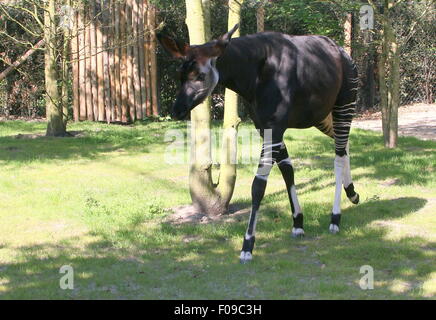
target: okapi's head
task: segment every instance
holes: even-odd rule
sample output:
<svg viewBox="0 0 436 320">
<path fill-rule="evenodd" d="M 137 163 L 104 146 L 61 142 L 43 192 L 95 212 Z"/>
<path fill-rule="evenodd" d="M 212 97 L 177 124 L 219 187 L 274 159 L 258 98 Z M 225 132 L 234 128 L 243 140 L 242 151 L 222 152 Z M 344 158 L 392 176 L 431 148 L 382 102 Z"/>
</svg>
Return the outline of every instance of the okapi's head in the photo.
<svg viewBox="0 0 436 320">
<path fill-rule="evenodd" d="M 200 45 L 193 45 L 183 44 L 169 37 L 162 35 L 158 35 L 158 39 L 161 44 L 173 57 L 181 60 L 181 65 L 179 69 L 181 85 L 180 91 L 173 106 L 172 117 L 176 119 L 185 119 L 191 110 L 201 103 L 211 94 L 218 82 L 219 78 L 219 74 L 216 68 L 215 63 L 217 58 L 222 55 L 234 32 L 239 28 L 238 23 L 233 29 L 216 40 Z"/>
</svg>

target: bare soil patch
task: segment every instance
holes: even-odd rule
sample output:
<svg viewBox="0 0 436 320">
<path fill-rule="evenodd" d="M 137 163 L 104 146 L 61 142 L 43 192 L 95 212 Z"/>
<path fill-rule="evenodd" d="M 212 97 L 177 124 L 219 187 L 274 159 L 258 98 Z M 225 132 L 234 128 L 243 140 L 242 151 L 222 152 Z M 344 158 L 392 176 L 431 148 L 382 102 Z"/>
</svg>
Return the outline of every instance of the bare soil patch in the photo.
<svg viewBox="0 0 436 320">
<path fill-rule="evenodd" d="M 204 224 L 216 222 L 233 222 L 240 221 L 246 217 L 249 213 L 251 209 L 235 204 L 229 206 L 229 213 L 225 215 L 213 216 L 209 216 L 201 212 L 196 208 L 192 205 L 183 205 L 172 208 L 171 210 L 173 213 L 166 218 L 166 222 L 177 225 L 193 223 L 194 224 Z"/>
<path fill-rule="evenodd" d="M 436 104 L 415 104 L 413 105 L 403 106 L 399 108 L 399 114 L 398 118 L 399 124 L 399 136 L 412 136 L 424 140 L 431 140 L 436 141 Z M 353 120 L 352 126 L 355 128 L 377 131 L 382 131 L 381 112 L 378 112 L 370 114 L 363 114 Z"/>
<path fill-rule="evenodd" d="M 19 134 L 14 137 L 17 139 L 37 139 L 46 137 L 45 133 L 36 133 L 34 134 Z M 67 131 L 67 134 L 63 137 L 54 137 L 57 138 L 69 138 L 73 137 L 74 138 L 78 138 L 86 136 L 86 132 L 84 131 Z"/>
</svg>

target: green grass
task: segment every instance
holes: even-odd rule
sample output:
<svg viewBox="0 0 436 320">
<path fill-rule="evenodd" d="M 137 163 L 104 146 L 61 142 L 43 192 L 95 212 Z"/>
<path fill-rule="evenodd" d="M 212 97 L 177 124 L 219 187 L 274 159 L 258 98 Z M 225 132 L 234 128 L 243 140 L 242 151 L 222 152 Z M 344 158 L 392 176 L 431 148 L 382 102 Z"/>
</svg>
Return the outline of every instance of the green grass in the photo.
<svg viewBox="0 0 436 320">
<path fill-rule="evenodd" d="M 130 126 L 118 126 L 84 122 L 70 125 L 68 130 L 84 132 L 75 138 L 50 138 L 26 136 L 45 132 L 45 123 L 12 121 L 0 123 L 0 299 L 125 299 L 399 299 L 434 298 L 436 291 L 436 205 L 435 142 L 421 141 L 414 138 L 400 138 L 398 149 L 386 150 L 378 133 L 354 129 L 351 138 L 351 158 L 354 183 L 361 197 L 361 204 L 354 206 L 343 196 L 343 217 L 340 235 L 327 233 L 334 191 L 333 160 L 333 142 L 314 129 L 286 131 L 286 143 L 296 171 L 297 192 L 305 214 L 306 237 L 302 240 L 291 239 L 290 206 L 281 176 L 276 167 L 271 174 L 257 227 L 257 239 L 253 263 L 241 266 L 238 259 L 248 216 L 231 223 L 223 222 L 204 224 L 176 225 L 164 222 L 170 208 L 190 202 L 188 186 L 188 165 L 165 165 L 164 152 L 169 143 L 164 141 L 165 130 L 186 127 L 183 122 L 141 123 Z M 250 190 L 256 163 L 240 165 L 235 193 L 232 202 L 240 208 L 250 207 Z M 59 269 L 64 265 L 71 265 L 75 271 L 74 290 L 60 290 L 59 285 Z M 374 290 L 361 290 L 359 285 L 361 265 L 371 265 L 374 269 Z"/>
</svg>

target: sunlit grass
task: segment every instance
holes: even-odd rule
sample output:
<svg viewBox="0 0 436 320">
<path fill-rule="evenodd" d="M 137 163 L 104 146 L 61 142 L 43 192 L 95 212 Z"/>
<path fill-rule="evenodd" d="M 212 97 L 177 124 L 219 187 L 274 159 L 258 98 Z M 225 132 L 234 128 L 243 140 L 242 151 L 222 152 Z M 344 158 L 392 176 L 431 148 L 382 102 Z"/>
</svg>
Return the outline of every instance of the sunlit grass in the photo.
<svg viewBox="0 0 436 320">
<path fill-rule="evenodd" d="M 68 129 L 79 134 L 72 138 L 48 138 L 37 136 L 45 131 L 45 123 L 12 121 L 0 123 L 0 298 L 62 298 L 229 299 L 276 299 L 351 298 L 355 299 L 414 298 L 432 298 L 436 293 L 436 216 L 435 142 L 400 137 L 398 149 L 384 150 L 380 134 L 354 129 L 351 138 L 351 159 L 356 189 L 360 194 L 362 203 L 355 207 L 344 197 L 342 205 L 344 214 L 341 233 L 333 237 L 327 232 L 334 189 L 333 160 L 333 142 L 314 129 L 287 131 L 286 143 L 296 171 L 297 192 L 305 214 L 306 239 L 298 241 L 290 238 L 291 221 L 289 202 L 279 170 L 275 167 L 270 177 L 258 224 L 255 259 L 251 265 L 239 265 L 238 257 L 247 221 L 246 215 L 231 223 L 220 222 L 194 225 L 174 225 L 164 222 L 170 208 L 190 202 L 187 164 L 165 164 L 164 153 L 170 142 L 164 142 L 167 129 L 187 129 L 183 122 L 151 122 L 120 126 L 86 122 L 70 125 Z M 255 162 L 239 166 L 237 184 L 232 202 L 242 208 L 249 208 L 251 183 L 256 166 Z M 59 267 L 70 264 L 75 269 L 75 290 L 59 289 Z M 359 285 L 361 265 L 371 265 L 375 271 L 375 290 L 361 290 Z M 252 128 L 252 124 L 243 124 L 241 128 Z"/>
</svg>

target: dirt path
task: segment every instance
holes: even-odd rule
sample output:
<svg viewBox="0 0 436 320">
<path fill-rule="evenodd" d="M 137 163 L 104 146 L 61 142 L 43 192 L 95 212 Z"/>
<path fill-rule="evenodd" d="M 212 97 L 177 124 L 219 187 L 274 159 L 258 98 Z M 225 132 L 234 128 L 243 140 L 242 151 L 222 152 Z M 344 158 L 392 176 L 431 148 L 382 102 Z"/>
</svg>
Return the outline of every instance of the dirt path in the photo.
<svg viewBox="0 0 436 320">
<path fill-rule="evenodd" d="M 431 140 L 436 141 L 436 104 L 417 104 L 413 105 L 400 107 L 399 112 L 399 136 L 413 136 L 425 140 Z M 381 114 L 382 113 L 378 112 L 368 116 L 364 116 L 354 119 L 352 125 L 354 128 L 358 128 L 377 131 L 382 131 Z"/>
</svg>

